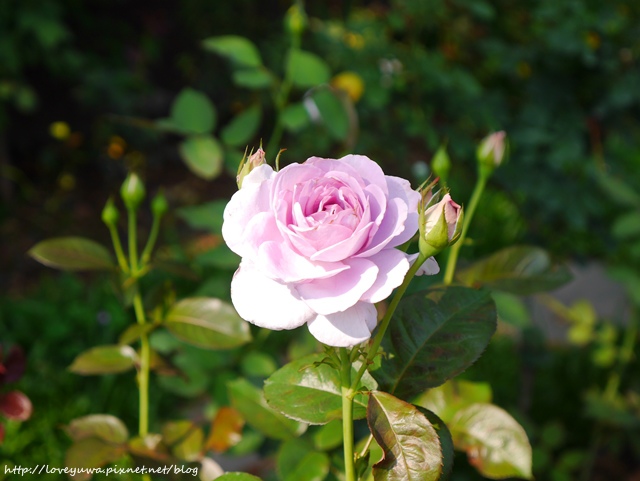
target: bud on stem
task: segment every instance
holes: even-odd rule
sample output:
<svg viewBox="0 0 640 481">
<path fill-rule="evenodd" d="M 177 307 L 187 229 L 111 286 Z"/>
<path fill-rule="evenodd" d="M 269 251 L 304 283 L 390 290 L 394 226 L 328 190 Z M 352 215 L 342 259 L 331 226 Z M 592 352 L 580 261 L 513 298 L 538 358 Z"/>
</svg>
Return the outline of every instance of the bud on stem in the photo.
<svg viewBox="0 0 640 481">
<path fill-rule="evenodd" d="M 120 192 L 124 203 L 128 210 L 136 210 L 140 204 L 144 199 L 146 194 L 144 185 L 138 174 L 131 172 L 127 177 L 122 185 Z"/>
</svg>

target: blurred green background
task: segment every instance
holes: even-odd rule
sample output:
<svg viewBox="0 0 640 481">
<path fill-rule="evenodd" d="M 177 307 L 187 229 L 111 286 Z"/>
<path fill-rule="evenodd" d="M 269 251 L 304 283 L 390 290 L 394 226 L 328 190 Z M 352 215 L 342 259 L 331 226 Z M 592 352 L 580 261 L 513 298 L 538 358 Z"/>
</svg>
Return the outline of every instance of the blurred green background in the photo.
<svg viewBox="0 0 640 481">
<path fill-rule="evenodd" d="M 25 375 L 16 386 L 33 400 L 34 416 L 23 424 L 9 423 L 0 459 L 23 465 L 47 463 L 61 467 L 68 440 L 59 425 L 89 412 L 113 412 L 135 426 L 135 395 L 129 378 L 84 378 L 64 371 L 79 352 L 95 344 L 114 342 L 129 320 L 106 279 L 99 276 L 61 274 L 44 268 L 25 255 L 36 242 L 52 236 L 82 235 L 108 244 L 110 236 L 99 219 L 105 200 L 117 192 L 128 168 L 141 172 L 151 193 L 163 187 L 173 209 L 161 234 L 166 256 L 190 266 L 186 279 L 159 274 L 154 284 L 170 283 L 175 292 L 228 298 L 228 283 L 237 259 L 222 253 L 202 254 L 220 244 L 217 222 L 225 200 L 235 191 L 235 171 L 245 149 L 264 144 L 270 162 L 282 147 L 281 163 L 300 162 L 311 156 L 338 157 L 350 152 L 364 154 L 380 163 L 387 173 L 411 179 L 416 188 L 431 172 L 430 162 L 438 147 L 445 142 L 453 165 L 449 181 L 453 198 L 466 203 L 475 182 L 475 146 L 489 131 L 506 130 L 510 141 L 510 158 L 492 178 L 470 231 L 472 243 L 462 249 L 463 264 L 517 243 L 544 247 L 553 259 L 576 267 L 596 266 L 602 274 L 568 303 L 546 297 L 503 302 L 502 327 L 483 358 L 466 376 L 492 384 L 496 403 L 510 410 L 528 430 L 534 449 L 534 473 L 539 480 L 640 480 L 640 397 L 635 327 L 640 294 L 640 5 L 637 1 L 553 0 L 466 0 L 308 1 L 303 5 L 277 0 L 131 2 L 122 0 L 3 0 L 0 4 L 0 263 L 0 343 L 22 345 L 28 360 Z M 195 353 L 180 367 L 192 370 L 189 382 L 155 382 L 155 414 L 165 418 L 199 409 L 242 369 L 225 356 Z M 611 311 L 601 313 L 594 298 L 615 281 L 613 291 L 623 300 Z M 461 457 L 453 480 L 479 479 Z M 553 320 L 552 334 L 540 327 L 539 317 Z M 249 49 L 234 36 L 249 39 L 258 50 Z M 150 227 L 150 216 L 142 216 L 143 230 Z M 227 378 L 215 377 L 223 365 Z"/>
</svg>

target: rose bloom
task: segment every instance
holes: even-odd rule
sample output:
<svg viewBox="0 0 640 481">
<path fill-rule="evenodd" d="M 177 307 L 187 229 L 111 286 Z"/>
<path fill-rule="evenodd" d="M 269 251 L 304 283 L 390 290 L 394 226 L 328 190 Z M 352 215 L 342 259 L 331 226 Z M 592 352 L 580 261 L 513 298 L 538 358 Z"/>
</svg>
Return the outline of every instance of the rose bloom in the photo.
<svg viewBox="0 0 640 481">
<path fill-rule="evenodd" d="M 418 205 L 421 194 L 411 189 L 408 180 L 385 175 L 377 164 L 365 156 L 349 155 L 337 160 L 312 157 L 302 164 L 292 164 L 276 172 L 267 164 L 259 165 L 243 179 L 242 188 L 232 197 L 225 210 L 222 233 L 228 247 L 243 258 L 231 284 L 231 299 L 239 315 L 255 325 L 276 330 L 296 328 L 306 323 L 311 333 L 321 342 L 332 346 L 349 347 L 369 339 L 378 319 L 374 303 L 385 300 L 403 280 L 415 255 L 411 256 L 395 248 L 411 239 L 418 229 Z M 431 257 L 421 268 L 421 273 L 435 274 L 439 271 L 436 261 Z"/>
</svg>

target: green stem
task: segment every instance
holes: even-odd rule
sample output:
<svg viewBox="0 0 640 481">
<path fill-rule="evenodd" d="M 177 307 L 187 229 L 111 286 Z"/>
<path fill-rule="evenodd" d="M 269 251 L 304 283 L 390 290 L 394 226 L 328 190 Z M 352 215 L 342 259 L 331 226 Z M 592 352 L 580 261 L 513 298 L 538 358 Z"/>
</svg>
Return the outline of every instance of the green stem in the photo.
<svg viewBox="0 0 640 481">
<path fill-rule="evenodd" d="M 427 257 L 420 254 L 409 270 L 402 283 L 396 290 L 395 294 L 387 309 L 387 310 L 379 326 L 376 334 L 368 351 L 366 358 L 355 377 L 352 381 L 351 386 L 352 391 L 355 391 L 361 379 L 368 367 L 376 356 L 391 319 L 400 301 L 407 289 L 411 281 L 422 264 L 426 261 Z"/>
<path fill-rule="evenodd" d="M 141 336 L 141 343 L 139 381 L 139 434 L 142 438 L 148 434 L 149 404 L 149 382 L 150 360 L 150 351 L 148 335 L 144 332 Z M 133 299 L 133 304 L 136 317 L 138 324 L 143 325 L 146 323 L 144 310 L 141 296 L 136 285 L 136 292 Z"/>
<path fill-rule="evenodd" d="M 131 272 L 134 277 L 138 275 L 138 267 L 137 244 L 137 224 L 136 213 L 135 209 L 128 209 L 128 238 L 129 256 L 130 262 Z"/>
<path fill-rule="evenodd" d="M 143 266 L 149 262 L 154 247 L 158 236 L 161 220 L 160 216 L 154 215 L 151 229 L 150 234 L 141 256 L 141 261 L 140 261 Z"/>
<path fill-rule="evenodd" d="M 459 252 L 464 242 L 473 216 L 486 185 L 489 176 L 480 174 L 477 181 L 468 206 L 465 210 L 464 214 L 463 225 L 460 237 L 456 243 L 450 248 L 449 256 L 447 262 L 443 284 L 448 285 L 452 283 L 455 271 Z"/>
<path fill-rule="evenodd" d="M 351 387 L 351 371 L 352 365 L 350 359 L 349 353 L 346 348 L 340 348 L 341 370 L 342 417 L 344 454 L 345 470 L 345 481 L 356 481 L 354 454 L 353 408 L 353 401 L 354 391 Z"/>
<path fill-rule="evenodd" d="M 108 226 L 111 236 L 112 242 L 117 259 L 119 265 L 122 271 L 128 274 L 130 272 L 129 269 L 124 251 L 123 251 L 119 235 L 117 229 L 113 224 Z"/>
</svg>

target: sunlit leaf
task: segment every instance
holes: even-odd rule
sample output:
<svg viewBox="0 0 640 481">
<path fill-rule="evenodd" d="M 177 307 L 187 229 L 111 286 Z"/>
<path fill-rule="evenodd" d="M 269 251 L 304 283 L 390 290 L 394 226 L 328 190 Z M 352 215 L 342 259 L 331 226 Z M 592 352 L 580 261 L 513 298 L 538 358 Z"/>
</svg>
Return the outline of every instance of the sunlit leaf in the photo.
<svg viewBox="0 0 640 481">
<path fill-rule="evenodd" d="M 148 334 L 154 330 L 158 326 L 150 323 L 144 324 L 133 324 L 128 327 L 120 336 L 117 342 L 122 345 L 132 344 L 138 340 L 144 335 Z"/>
<path fill-rule="evenodd" d="M 262 89 L 270 87 L 274 83 L 275 77 L 270 71 L 263 67 L 259 67 L 255 68 L 244 68 L 236 70 L 232 73 L 232 78 L 235 84 L 239 86 L 251 89 Z"/>
<path fill-rule="evenodd" d="M 218 410 L 212 422 L 209 436 L 206 443 L 206 450 L 211 450 L 219 453 L 224 452 L 239 442 L 242 437 L 242 431 L 245 421 L 238 411 L 232 407 L 224 406 Z"/>
<path fill-rule="evenodd" d="M 110 252 L 102 245 L 89 239 L 78 237 L 62 237 L 45 240 L 39 243 L 29 250 L 28 254 L 33 258 L 39 262 L 50 267 L 66 270 L 74 271 L 79 270 L 110 270 L 115 267 Z"/>
<path fill-rule="evenodd" d="M 133 455 L 158 461 L 166 461 L 171 459 L 166 446 L 163 442 L 162 434 L 152 433 L 143 437 L 137 436 L 131 439 L 128 443 L 128 451 Z"/>
<path fill-rule="evenodd" d="M 286 129 L 291 132 L 298 132 L 310 124 L 310 117 L 303 103 L 294 103 L 285 107 L 280 114 L 280 120 L 285 128 Z"/>
<path fill-rule="evenodd" d="M 261 106 L 257 104 L 248 108 L 234 117 L 222 130 L 220 134 L 221 140 L 226 144 L 237 147 L 244 146 L 253 138 L 260 124 L 262 113 Z"/>
<path fill-rule="evenodd" d="M 261 481 L 261 479 L 257 477 L 247 473 L 241 472 L 228 472 L 215 479 L 218 481 Z"/>
<path fill-rule="evenodd" d="M 443 462 L 442 448 L 436 431 L 425 415 L 417 408 L 389 394 L 378 391 L 370 392 L 367 413 L 367 420 L 370 429 L 377 443 L 383 448 L 384 458 L 373 467 L 374 481 L 437 481 L 442 474 Z"/>
<path fill-rule="evenodd" d="M 260 390 L 244 379 L 238 379 L 227 383 L 228 391 L 232 406 L 237 409 L 249 424 L 259 431 L 272 438 L 282 440 L 290 439 L 298 436 L 306 430 L 307 425 L 288 418 L 268 405 L 261 390 Z"/>
<path fill-rule="evenodd" d="M 374 376 L 395 394 L 404 399 L 409 399 L 429 388 L 440 385 L 463 371 L 476 361 L 487 345 L 496 328 L 496 309 L 488 291 L 479 290 L 458 286 L 441 286 L 417 293 L 403 299 L 398 308 L 390 325 L 388 337 L 383 344 L 388 355 L 382 359 L 381 368 L 374 372 Z"/>
<path fill-rule="evenodd" d="M 202 44 L 205 50 L 216 53 L 228 59 L 236 66 L 253 67 L 258 67 L 263 65 L 257 48 L 251 41 L 244 37 L 232 35 L 211 37 L 203 40 Z"/>
<path fill-rule="evenodd" d="M 165 320 L 165 324 L 168 330 L 177 337 L 196 346 L 213 349 L 228 349 L 240 346 L 250 341 L 251 337 L 248 324 L 239 316 L 230 304 L 214 298 L 188 298 L 176 303 L 168 312 Z"/>
<path fill-rule="evenodd" d="M 138 356 L 133 348 L 127 345 L 109 345 L 94 347 L 78 355 L 68 369 L 77 374 L 87 375 L 117 373 L 126 371 L 134 367 L 138 360 Z"/>
<path fill-rule="evenodd" d="M 289 54 L 287 65 L 287 73 L 294 85 L 304 88 L 311 87 L 328 82 L 330 78 L 330 70 L 325 61 L 315 54 L 297 49 L 292 49 Z"/>
<path fill-rule="evenodd" d="M 185 420 L 173 421 L 165 423 L 162 428 L 163 442 L 169 446 L 172 452 L 178 459 L 186 461 L 196 461 L 201 457 L 203 449 L 204 434 L 201 428 L 190 421 Z"/>
<path fill-rule="evenodd" d="M 223 150 L 219 143 L 214 137 L 206 135 L 200 135 L 198 136 L 190 136 L 181 143 L 179 148 L 181 156 L 190 170 L 198 176 L 208 180 L 213 179 L 221 173 L 223 165 Z"/>
<path fill-rule="evenodd" d="M 469 286 L 485 286 L 489 288 L 521 295 L 527 295 L 556 289 L 570 281 L 571 276 L 566 267 L 553 264 L 547 252 L 543 249 L 531 246 L 509 246 L 473 264 L 456 275 L 457 279 Z"/>
<path fill-rule="evenodd" d="M 339 418 L 324 425 L 320 426 L 313 436 L 313 442 L 316 449 L 324 451 L 333 449 L 341 445 L 343 440 L 342 422 Z"/>
<path fill-rule="evenodd" d="M 492 399 L 492 391 L 491 387 L 488 383 L 474 382 L 457 379 L 453 379 L 440 386 L 430 389 L 416 398 L 414 403 L 436 413 L 445 423 L 449 423 L 455 414 L 460 410 L 472 404 L 481 403 L 491 403 Z"/>
<path fill-rule="evenodd" d="M 470 462 L 483 476 L 494 479 L 499 479 L 511 477 L 532 478 L 532 450 L 525 431 L 506 411 L 492 404 L 479 404 L 468 406 L 458 411 L 448 424 L 456 448 L 466 452 Z"/>
<path fill-rule="evenodd" d="M 117 444 L 125 443 L 129 436 L 128 430 L 122 421 L 118 418 L 114 416 L 106 414 L 95 414 L 77 418 L 71 421 L 66 428 L 67 434 L 76 442 L 89 437 L 96 437 L 110 443 Z"/>
<path fill-rule="evenodd" d="M 267 401 L 274 408 L 288 417 L 312 424 L 324 424 L 334 419 L 342 419 L 342 400 L 340 374 L 338 370 L 325 363 L 321 363 L 325 356 L 324 354 L 313 354 L 287 364 L 266 380 L 264 388 Z M 356 394 L 354 401 L 354 419 L 360 419 L 366 416 L 366 394 Z M 366 372 L 358 387 L 368 390 L 377 388 L 375 380 Z M 355 376 L 360 364 L 356 362 L 352 367 L 352 376 Z"/>
<path fill-rule="evenodd" d="M 211 132 L 215 126 L 216 116 L 215 108 L 207 96 L 203 93 L 190 88 L 184 88 L 178 95 L 174 101 L 171 108 L 171 115 L 169 121 L 174 128 L 186 134 L 205 134 Z"/>
<path fill-rule="evenodd" d="M 96 437 L 89 437 L 82 440 L 71 445 L 67 451 L 65 457 L 65 466 L 71 469 L 90 468 L 97 468 L 117 460 L 123 456 L 126 451 L 125 445 L 119 444 L 113 444 Z M 86 472 L 79 472 L 73 479 L 87 480 L 91 478 L 91 474 Z"/>
</svg>

